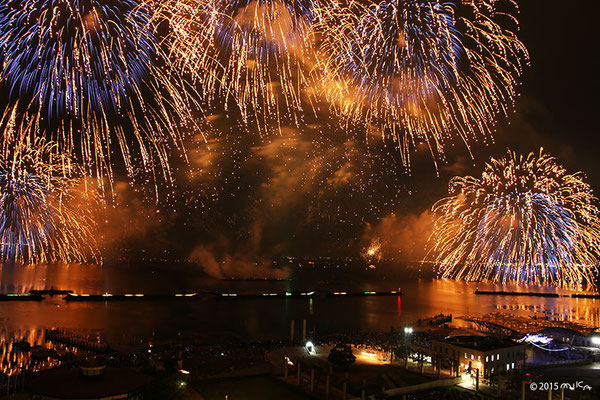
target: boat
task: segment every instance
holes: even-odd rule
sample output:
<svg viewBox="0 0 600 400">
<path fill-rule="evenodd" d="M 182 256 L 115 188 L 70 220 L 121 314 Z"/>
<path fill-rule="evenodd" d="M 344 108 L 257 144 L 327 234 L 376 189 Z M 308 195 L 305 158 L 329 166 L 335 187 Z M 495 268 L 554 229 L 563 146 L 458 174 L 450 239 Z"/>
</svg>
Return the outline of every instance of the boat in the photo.
<svg viewBox="0 0 600 400">
<path fill-rule="evenodd" d="M 44 299 L 44 297 L 38 294 L 16 294 L 10 293 L 8 294 L 0 294 L 0 302 L 5 301 L 40 301 Z"/>
<path fill-rule="evenodd" d="M 29 294 L 42 295 L 47 295 L 51 297 L 55 295 L 66 295 L 74 292 L 71 290 L 66 290 L 56 289 L 55 290 L 53 286 L 49 289 L 44 289 L 38 290 L 34 289 L 30 290 Z"/>
<path fill-rule="evenodd" d="M 571 297 L 574 298 L 585 298 L 596 299 L 600 299 L 600 294 L 586 293 L 577 293 L 575 294 L 571 294 Z"/>
<path fill-rule="evenodd" d="M 373 291 L 353 292 L 339 291 L 329 292 L 326 296 L 333 297 L 344 296 L 348 297 L 365 296 L 401 296 L 403 292 L 399 291 L 393 290 L 391 291 Z"/>
<path fill-rule="evenodd" d="M 166 294 L 163 295 L 159 294 L 146 294 L 138 293 L 116 294 L 107 293 L 103 294 L 82 294 L 70 293 L 62 298 L 67 301 L 86 302 L 103 302 L 126 301 L 154 301 L 161 300 L 159 301 L 172 300 L 192 300 L 199 299 L 200 297 L 199 293 L 188 293 Z"/>
<path fill-rule="evenodd" d="M 256 298 L 268 299 L 285 298 L 307 298 L 314 297 L 316 291 L 308 291 L 304 292 L 296 291 L 288 291 L 284 292 L 275 292 L 253 293 L 216 293 L 216 299 L 233 299 Z"/>
<path fill-rule="evenodd" d="M 533 292 L 525 292 L 503 291 L 488 291 L 476 290 L 474 293 L 477 295 L 490 295 L 513 296 L 520 296 L 543 297 L 554 297 L 556 298 L 561 296 L 557 293 L 553 293 Z"/>
</svg>

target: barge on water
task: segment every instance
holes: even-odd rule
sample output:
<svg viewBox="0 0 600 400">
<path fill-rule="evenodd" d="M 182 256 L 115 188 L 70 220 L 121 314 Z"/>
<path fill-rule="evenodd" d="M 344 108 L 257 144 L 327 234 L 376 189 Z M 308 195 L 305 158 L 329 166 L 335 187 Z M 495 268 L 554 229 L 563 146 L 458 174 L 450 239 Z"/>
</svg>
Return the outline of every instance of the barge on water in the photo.
<svg viewBox="0 0 600 400">
<path fill-rule="evenodd" d="M 519 296 L 542 297 L 548 297 L 557 298 L 561 296 L 556 293 L 531 292 L 526 292 L 504 291 L 490 291 L 476 290 L 474 293 L 477 295 L 489 295 L 512 296 Z"/>
<path fill-rule="evenodd" d="M 44 299 L 44 297 L 38 294 L 0 294 L 0 302 L 7 301 L 40 301 Z"/>
<path fill-rule="evenodd" d="M 112 294 L 108 293 L 102 294 L 79 294 L 71 293 L 62 298 L 67 301 L 82 302 L 98 302 L 121 301 L 145 301 L 162 300 L 160 301 L 169 300 L 191 300 L 199 298 L 199 293 L 183 293 L 162 295 L 133 293 L 123 294 Z"/>
<path fill-rule="evenodd" d="M 217 299 L 234 299 L 257 298 L 265 299 L 298 298 L 311 298 L 315 296 L 315 291 L 302 292 L 296 291 L 291 292 L 276 292 L 254 293 L 217 293 L 216 296 Z"/>
<path fill-rule="evenodd" d="M 30 290 L 29 294 L 40 295 L 47 295 L 51 297 L 55 296 L 56 295 L 67 295 L 73 293 L 73 291 L 71 290 L 67 290 L 55 289 L 52 287 L 49 289 L 44 289 L 38 290 L 34 289 Z"/>
<path fill-rule="evenodd" d="M 282 282 L 291 280 L 288 278 L 243 278 L 228 277 L 224 278 L 220 278 L 221 281 L 230 281 L 249 282 Z"/>
<path fill-rule="evenodd" d="M 399 291 L 371 291 L 355 292 L 337 291 L 329 292 L 328 295 L 329 297 L 348 296 L 352 297 L 365 296 L 401 296 L 403 292 Z"/>
<path fill-rule="evenodd" d="M 587 293 L 577 293 L 575 294 L 571 294 L 571 297 L 574 298 L 585 298 L 596 299 L 600 299 L 600 294 Z"/>
</svg>

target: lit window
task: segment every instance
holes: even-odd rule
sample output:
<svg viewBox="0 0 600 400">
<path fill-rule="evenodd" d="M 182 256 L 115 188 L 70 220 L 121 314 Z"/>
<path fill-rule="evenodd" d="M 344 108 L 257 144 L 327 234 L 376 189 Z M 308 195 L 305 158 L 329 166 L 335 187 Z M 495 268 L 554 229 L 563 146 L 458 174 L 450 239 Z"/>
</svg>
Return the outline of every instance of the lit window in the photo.
<svg viewBox="0 0 600 400">
<path fill-rule="evenodd" d="M 508 364 L 506 364 L 506 369 L 507 371 L 510 370 L 510 365 Z"/>
<path fill-rule="evenodd" d="M 488 362 L 488 356 L 485 357 L 485 362 Z"/>
<path fill-rule="evenodd" d="M 471 354 L 471 360 L 474 360 L 474 356 L 475 355 Z"/>
<path fill-rule="evenodd" d="M 497 355 L 497 360 L 501 359 L 500 358 L 500 356 L 498 353 Z"/>
<path fill-rule="evenodd" d="M 478 361 L 481 361 L 481 357 L 482 356 L 478 355 Z"/>
<path fill-rule="evenodd" d="M 514 369 L 515 367 L 514 361 L 512 364 L 511 362 L 511 368 Z"/>
<path fill-rule="evenodd" d="M 491 361 L 494 361 L 494 355 L 491 356 Z"/>
<path fill-rule="evenodd" d="M 464 353 L 464 358 L 468 358 L 468 357 L 467 353 Z"/>
</svg>

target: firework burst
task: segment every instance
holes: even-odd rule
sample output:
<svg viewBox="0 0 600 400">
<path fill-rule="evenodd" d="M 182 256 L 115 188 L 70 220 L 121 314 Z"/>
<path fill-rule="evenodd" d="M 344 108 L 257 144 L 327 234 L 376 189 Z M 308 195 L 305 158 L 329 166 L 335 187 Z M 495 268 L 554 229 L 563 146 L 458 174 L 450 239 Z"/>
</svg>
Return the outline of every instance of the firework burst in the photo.
<svg viewBox="0 0 600 400">
<path fill-rule="evenodd" d="M 457 137 L 468 145 L 472 140 L 488 140 L 497 115 L 507 111 L 516 95 L 517 78 L 521 73 L 521 62 L 528 59 L 527 51 L 512 31 L 502 28 L 500 21 L 515 25 L 517 21 L 508 13 L 498 11 L 498 2 L 514 4 L 510 1 L 494 0 L 472 1 L 460 0 L 446 1 L 386 0 L 381 2 L 333 0 L 331 6 L 323 7 L 315 30 L 319 38 L 319 58 L 323 75 L 323 91 L 345 121 L 363 125 L 373 124 L 396 140 L 408 166 L 410 149 L 420 142 L 427 142 L 435 160 L 444 158 L 444 147 Z"/>
<path fill-rule="evenodd" d="M 190 72 L 197 82 L 201 83 L 207 100 L 214 101 L 217 96 L 227 109 L 232 100 L 237 106 L 245 123 L 254 118 L 260 127 L 267 127 L 267 122 L 274 119 L 279 122 L 286 118 L 298 125 L 302 117 L 302 92 L 308 85 L 309 79 L 304 70 L 304 63 L 310 58 L 312 38 L 311 25 L 315 9 L 314 0 L 171 0 L 157 5 L 159 11 L 156 15 L 166 16 L 170 24 L 171 34 L 168 42 L 175 65 Z"/>
<path fill-rule="evenodd" d="M 362 258 L 368 262 L 381 261 L 383 257 L 382 250 L 382 243 L 380 238 L 377 237 L 372 239 L 368 247 L 364 248 L 361 254 Z"/>
<path fill-rule="evenodd" d="M 40 138 L 31 139 L 15 123 L 15 112 L 11 112 L 8 119 L 4 118 L 0 124 L 4 129 L 4 138 L 0 150 L 0 262 L 36 263 L 57 261 L 68 262 L 83 262 L 91 259 L 96 261 L 100 260 L 93 233 L 94 222 L 90 210 L 93 199 L 87 191 L 79 188 L 83 181 L 75 176 L 75 166 L 70 163 L 70 158 L 65 155 L 58 155 L 54 144 L 47 142 Z"/>
<path fill-rule="evenodd" d="M 471 280 L 489 280 L 498 282 L 541 283 L 573 288 L 580 288 L 594 285 L 594 276 L 597 270 L 600 233 L 600 224 L 597 200 L 580 173 L 570 174 L 550 156 L 542 152 L 523 156 L 509 151 L 502 159 L 492 159 L 487 163 L 481 178 L 469 177 L 454 177 L 449 185 L 451 196 L 441 200 L 433 207 L 435 218 L 434 231 L 430 239 L 431 254 L 436 255 L 442 277 Z"/>
<path fill-rule="evenodd" d="M 23 1 L 0 0 L 0 77 L 12 102 L 21 104 L 23 119 L 39 133 L 57 144 L 57 151 L 72 153 L 76 150 L 89 172 L 101 175 L 112 173 L 111 143 L 118 143 L 127 170 L 131 176 L 136 169 L 140 170 L 140 159 L 144 170 L 154 172 L 157 163 L 165 174 L 169 175 L 168 155 L 170 147 L 180 146 L 178 122 L 186 123 L 190 115 L 190 97 L 181 81 L 169 75 L 164 67 L 165 59 L 156 44 L 156 27 L 152 24 L 153 10 L 146 4 L 130 0 L 27 0 Z"/>
</svg>

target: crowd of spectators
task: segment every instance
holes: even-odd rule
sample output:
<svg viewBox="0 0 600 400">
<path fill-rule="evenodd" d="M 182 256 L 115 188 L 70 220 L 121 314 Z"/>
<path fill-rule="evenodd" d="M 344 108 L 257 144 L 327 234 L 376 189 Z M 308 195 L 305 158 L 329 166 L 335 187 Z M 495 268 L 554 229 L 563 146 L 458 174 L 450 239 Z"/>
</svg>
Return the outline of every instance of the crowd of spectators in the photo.
<svg viewBox="0 0 600 400">
<path fill-rule="evenodd" d="M 370 349 L 383 351 L 389 348 L 396 345 L 400 337 L 397 332 L 354 332 L 352 333 L 335 334 L 322 337 L 319 338 L 319 344 L 326 345 L 332 347 L 339 344 L 347 344 L 357 348 L 370 348 Z"/>
<path fill-rule="evenodd" d="M 236 344 L 214 344 L 210 345 L 189 343 L 190 344 L 166 344 L 149 346 L 140 351 L 128 353 L 116 353 L 107 357 L 107 361 L 111 364 L 122 366 L 138 367 L 149 372 L 153 371 L 157 372 L 178 370 L 184 368 L 193 374 L 195 378 L 213 376 L 230 373 L 235 371 L 254 367 L 261 364 L 266 364 L 265 354 L 267 350 L 282 346 L 284 342 L 278 341 L 270 341 Z"/>
</svg>

